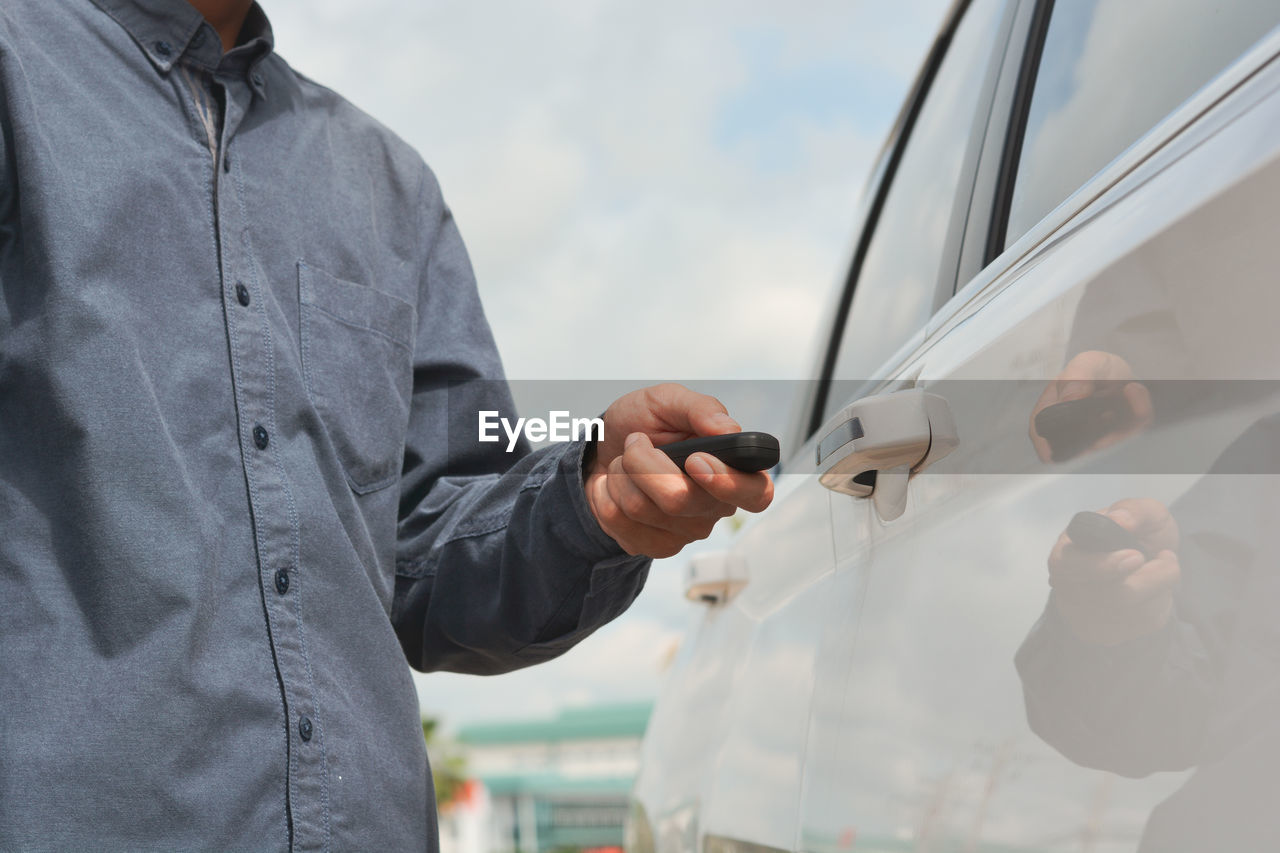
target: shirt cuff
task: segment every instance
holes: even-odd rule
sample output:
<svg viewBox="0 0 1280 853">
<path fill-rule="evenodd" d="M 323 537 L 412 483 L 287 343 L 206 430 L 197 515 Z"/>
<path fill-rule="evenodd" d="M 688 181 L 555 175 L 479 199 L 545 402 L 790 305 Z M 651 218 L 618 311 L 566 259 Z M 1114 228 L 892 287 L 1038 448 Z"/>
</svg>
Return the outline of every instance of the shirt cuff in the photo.
<svg viewBox="0 0 1280 853">
<path fill-rule="evenodd" d="M 590 509 L 585 492 L 584 456 L 589 443 L 583 439 L 565 443 L 557 467 L 557 478 L 567 493 L 567 499 L 573 510 L 572 516 L 558 530 L 568 547 L 593 563 L 621 557 L 630 557 L 615 540 L 603 531 Z"/>
<path fill-rule="evenodd" d="M 1175 618 L 1171 617 L 1166 624 L 1154 632 L 1115 644 L 1103 644 L 1091 642 L 1078 636 L 1069 626 L 1056 605 L 1051 592 L 1037 629 L 1045 640 L 1055 646 L 1072 659 L 1111 671 L 1146 671 L 1159 664 L 1166 658 L 1173 636 Z"/>
</svg>

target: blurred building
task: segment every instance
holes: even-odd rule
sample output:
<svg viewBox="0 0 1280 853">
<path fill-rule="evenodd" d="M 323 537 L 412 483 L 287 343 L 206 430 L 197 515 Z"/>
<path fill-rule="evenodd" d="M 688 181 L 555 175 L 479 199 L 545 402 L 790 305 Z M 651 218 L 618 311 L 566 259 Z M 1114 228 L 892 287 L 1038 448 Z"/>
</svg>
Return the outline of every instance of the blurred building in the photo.
<svg viewBox="0 0 1280 853">
<path fill-rule="evenodd" d="M 466 757 L 467 774 L 482 784 L 484 791 L 469 798 L 468 822 L 481 825 L 477 828 L 442 826 L 442 846 L 453 847 L 453 853 L 547 853 L 572 849 L 621 848 L 628 796 L 637 772 L 641 741 L 652 709 L 651 703 L 572 708 L 552 718 L 472 725 L 461 728 L 456 738 Z M 446 844 L 446 835 L 456 837 L 458 844 Z M 452 818 L 442 815 L 445 824 Z"/>
</svg>

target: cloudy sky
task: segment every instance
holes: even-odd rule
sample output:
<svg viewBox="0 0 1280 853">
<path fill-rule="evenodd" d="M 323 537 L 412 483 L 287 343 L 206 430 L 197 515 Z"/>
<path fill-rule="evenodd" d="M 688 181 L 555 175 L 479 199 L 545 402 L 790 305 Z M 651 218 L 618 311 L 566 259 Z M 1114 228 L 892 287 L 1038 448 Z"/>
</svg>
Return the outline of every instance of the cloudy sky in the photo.
<svg viewBox="0 0 1280 853">
<path fill-rule="evenodd" d="M 652 0 L 492 0 L 483 3 L 439 0 L 265 0 L 281 52 L 298 70 L 339 91 L 414 145 L 436 172 L 466 240 L 508 375 L 516 379 L 704 380 L 801 378 L 808 372 L 823 306 L 848 263 L 854 209 L 870 166 L 948 0 L 807 0 L 801 3 L 701 0 L 697 4 Z M 453 727 L 477 719 L 546 714 L 566 705 L 653 697 L 658 689 L 660 663 L 678 641 L 692 606 L 681 602 L 678 560 L 656 566 L 646 591 L 627 614 L 557 662 L 490 680 L 438 674 L 418 679 L 423 708 Z"/>
</svg>

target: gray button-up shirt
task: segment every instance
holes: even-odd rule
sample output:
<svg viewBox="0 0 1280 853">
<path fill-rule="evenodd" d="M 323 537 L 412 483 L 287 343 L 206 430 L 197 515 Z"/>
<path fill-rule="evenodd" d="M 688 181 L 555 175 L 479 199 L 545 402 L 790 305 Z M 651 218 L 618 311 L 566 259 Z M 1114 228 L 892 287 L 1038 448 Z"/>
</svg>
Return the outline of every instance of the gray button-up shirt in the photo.
<svg viewBox="0 0 1280 853">
<path fill-rule="evenodd" d="M 509 396 L 462 243 L 433 176 L 409 146 L 333 93 L 297 74 L 273 52 L 269 24 L 255 5 L 238 46 L 223 56 L 217 33 L 183 0 L 5 0 L 0 7 L 0 680 L 0 849 L 273 849 L 398 850 L 435 847 L 433 800 L 410 667 L 494 673 L 552 657 L 628 606 L 642 585 L 648 561 L 625 556 L 591 519 L 581 485 L 581 443 L 515 456 L 474 440 L 478 409 L 510 410 Z"/>
</svg>

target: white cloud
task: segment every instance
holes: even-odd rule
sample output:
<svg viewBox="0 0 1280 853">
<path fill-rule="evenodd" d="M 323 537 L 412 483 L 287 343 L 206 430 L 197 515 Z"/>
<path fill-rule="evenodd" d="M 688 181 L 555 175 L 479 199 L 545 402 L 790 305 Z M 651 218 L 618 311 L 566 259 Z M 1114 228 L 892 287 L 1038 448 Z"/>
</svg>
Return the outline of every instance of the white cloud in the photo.
<svg viewBox="0 0 1280 853">
<path fill-rule="evenodd" d="M 849 117 L 818 124 L 799 115 L 778 128 L 763 125 L 733 151 L 718 145 L 715 125 L 728 98 L 752 98 L 749 63 L 740 36 L 744 31 L 777 34 L 788 66 L 856 61 L 879 70 L 878 86 L 902 92 L 937 23 L 942 2 L 929 0 L 885 14 L 883 4 L 816 2 L 797 10 L 772 3 L 597 3 L 415 4 L 385 0 L 369 4 L 276 0 L 270 6 L 282 54 L 303 70 L 351 97 L 419 147 L 439 175 L 469 243 L 492 324 L 511 375 L 523 378 L 580 376 L 652 378 L 801 376 L 823 296 L 844 271 L 855 196 L 891 115 L 855 116 L 862 92 L 848 92 Z M 778 132 L 800 138 L 802 155 L 781 171 L 763 172 L 754 147 Z"/>
</svg>

